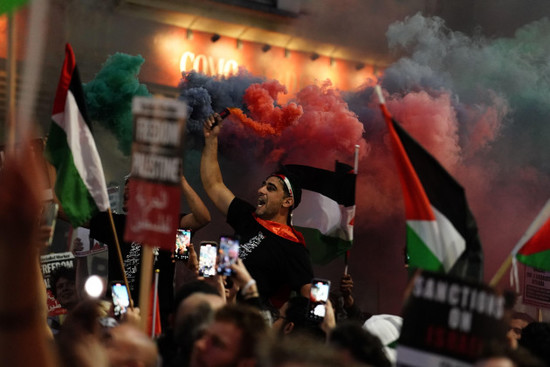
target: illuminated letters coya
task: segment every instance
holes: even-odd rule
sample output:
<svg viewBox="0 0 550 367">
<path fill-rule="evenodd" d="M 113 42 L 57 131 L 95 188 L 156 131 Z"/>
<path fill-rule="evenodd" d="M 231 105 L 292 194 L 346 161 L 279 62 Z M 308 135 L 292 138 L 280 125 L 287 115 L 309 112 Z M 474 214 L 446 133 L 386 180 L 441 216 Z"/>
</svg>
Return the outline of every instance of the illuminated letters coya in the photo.
<svg viewBox="0 0 550 367">
<path fill-rule="evenodd" d="M 227 60 L 223 58 L 218 58 L 217 61 L 214 57 L 201 54 L 197 54 L 187 51 L 183 53 L 183 54 L 180 60 L 180 72 L 187 72 L 193 70 L 203 73 L 210 76 L 228 76 L 232 74 L 237 74 L 239 65 L 236 61 L 231 59 Z"/>
</svg>

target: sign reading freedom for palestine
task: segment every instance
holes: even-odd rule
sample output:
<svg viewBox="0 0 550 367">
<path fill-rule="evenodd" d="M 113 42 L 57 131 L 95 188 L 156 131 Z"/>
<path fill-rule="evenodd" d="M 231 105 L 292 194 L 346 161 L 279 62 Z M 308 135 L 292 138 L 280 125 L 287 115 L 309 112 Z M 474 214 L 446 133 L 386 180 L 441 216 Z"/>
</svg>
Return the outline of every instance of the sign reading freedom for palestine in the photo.
<svg viewBox="0 0 550 367">
<path fill-rule="evenodd" d="M 422 367 L 431 366 L 462 367 L 473 366 L 485 344 L 492 340 L 504 343 L 506 328 L 503 318 L 509 309 L 504 296 L 486 285 L 449 277 L 444 274 L 423 271 L 413 279 L 411 291 L 403 310 L 403 323 L 397 347 L 397 366 L 407 366 Z"/>
<path fill-rule="evenodd" d="M 181 183 L 181 172 L 182 140 L 185 129 L 186 106 L 183 102 L 175 100 L 137 97 L 133 101 L 134 127 L 132 151 L 132 157 L 131 176 L 129 182 L 130 197 L 128 203 L 128 210 L 125 234 L 125 241 L 129 242 L 133 241 L 152 246 L 156 246 L 167 249 L 173 249 L 179 218 Z"/>
</svg>

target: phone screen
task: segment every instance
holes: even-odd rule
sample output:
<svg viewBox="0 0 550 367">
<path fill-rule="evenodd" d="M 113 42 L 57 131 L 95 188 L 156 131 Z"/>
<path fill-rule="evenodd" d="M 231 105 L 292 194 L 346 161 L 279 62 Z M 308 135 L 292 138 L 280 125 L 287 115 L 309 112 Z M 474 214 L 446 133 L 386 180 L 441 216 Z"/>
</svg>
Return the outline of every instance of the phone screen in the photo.
<svg viewBox="0 0 550 367">
<path fill-rule="evenodd" d="M 174 257 L 176 260 L 189 261 L 189 251 L 188 246 L 189 248 L 191 239 L 191 234 L 190 230 L 178 229 L 177 232 L 174 253 Z"/>
<path fill-rule="evenodd" d="M 308 318 L 314 320 L 321 320 L 325 317 L 326 309 L 326 303 L 329 297 L 330 285 L 330 281 L 321 279 L 313 279 L 311 285 L 310 297 L 309 301 L 308 314 Z"/>
<path fill-rule="evenodd" d="M 231 265 L 235 263 L 239 256 L 239 239 L 229 236 L 221 236 L 220 238 L 218 254 L 217 263 L 217 273 L 223 275 L 228 276 L 232 275 Z"/>
<path fill-rule="evenodd" d="M 201 242 L 199 254 L 199 275 L 201 276 L 208 277 L 216 275 L 216 267 L 217 247 L 217 243 L 213 242 Z"/>
<path fill-rule="evenodd" d="M 111 284 L 111 290 L 114 309 L 114 315 L 118 318 L 127 311 L 127 309 L 130 305 L 128 292 L 126 286 L 122 283 L 116 282 Z"/>
</svg>

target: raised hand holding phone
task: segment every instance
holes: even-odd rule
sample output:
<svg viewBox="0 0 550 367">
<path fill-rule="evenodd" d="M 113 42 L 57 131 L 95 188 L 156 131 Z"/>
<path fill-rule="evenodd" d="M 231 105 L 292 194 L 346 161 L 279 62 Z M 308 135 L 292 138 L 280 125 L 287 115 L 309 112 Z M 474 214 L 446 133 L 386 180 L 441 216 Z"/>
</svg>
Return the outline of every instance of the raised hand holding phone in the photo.
<svg viewBox="0 0 550 367">
<path fill-rule="evenodd" d="M 238 238 L 230 236 L 222 235 L 220 237 L 218 254 L 217 261 L 217 273 L 221 275 L 227 276 L 231 276 L 232 272 L 231 265 L 235 264 L 239 257 L 239 242 Z"/>
<path fill-rule="evenodd" d="M 191 231 L 186 229 L 178 229 L 177 231 L 174 252 L 174 259 L 186 262 L 189 260 L 189 248 L 191 245 Z"/>
<path fill-rule="evenodd" d="M 111 293 L 112 297 L 114 314 L 115 318 L 120 319 L 127 310 L 130 305 L 130 302 L 127 287 L 121 282 L 111 282 Z"/>
<path fill-rule="evenodd" d="M 210 277 L 216 275 L 216 266 L 217 250 L 218 244 L 214 241 L 203 241 L 200 243 L 199 254 L 199 276 L 206 277 Z"/>
<path fill-rule="evenodd" d="M 306 317 L 311 321 L 319 322 L 323 320 L 326 314 L 326 305 L 329 297 L 330 285 L 330 281 L 324 279 L 314 278 L 311 283 L 311 287 L 309 300 L 308 309 Z"/>
</svg>

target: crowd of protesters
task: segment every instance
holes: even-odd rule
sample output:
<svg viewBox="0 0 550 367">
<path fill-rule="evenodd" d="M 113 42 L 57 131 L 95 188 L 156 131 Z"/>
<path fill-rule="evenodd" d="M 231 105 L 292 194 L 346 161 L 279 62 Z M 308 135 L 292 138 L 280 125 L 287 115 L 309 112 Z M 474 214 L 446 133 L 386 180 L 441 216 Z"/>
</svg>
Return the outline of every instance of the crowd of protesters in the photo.
<svg viewBox="0 0 550 367">
<path fill-rule="evenodd" d="M 38 260 L 53 229 L 43 226 L 40 220 L 42 187 L 35 157 L 24 152 L 7 160 L 0 174 L 0 359 L 5 366 L 163 366 L 220 367 L 225 366 L 260 367 L 295 366 L 396 366 L 395 345 L 399 343 L 401 319 L 398 315 L 372 315 L 362 311 L 354 301 L 353 281 L 349 273 L 332 282 L 335 291 L 325 305 L 324 317 L 308 318 L 310 283 L 314 276 L 302 238 L 291 227 L 289 216 L 300 200 L 300 187 L 287 172 L 277 172 L 269 176 L 259 189 L 257 205 L 249 205 L 234 196 L 223 183 L 217 160 L 217 137 L 221 123 L 217 115 L 205 122 L 206 147 L 201 164 L 201 173 L 206 192 L 244 241 L 255 245 L 246 249 L 246 256 L 231 265 L 232 276 L 217 275 L 206 278 L 198 276 L 198 257 L 192 244 L 186 266 L 191 276 L 184 282 L 174 282 L 173 297 L 166 297 L 171 304 L 163 306 L 163 334 L 152 337 L 143 330 L 139 307 L 129 307 L 122 317 L 115 318 L 109 297 L 91 298 L 75 286 L 75 271 L 58 271 L 52 278 L 52 292 L 69 312 L 62 324 L 47 324 L 46 292 Z M 536 322 L 524 314 L 506 315 L 511 330 L 498 342 L 486 342 L 475 366 L 495 367 L 550 366 L 550 323 Z M 278 280 L 266 275 L 265 271 L 271 271 L 274 260 L 281 270 Z M 264 246 L 280 246 L 282 252 L 270 253 Z"/>
</svg>

